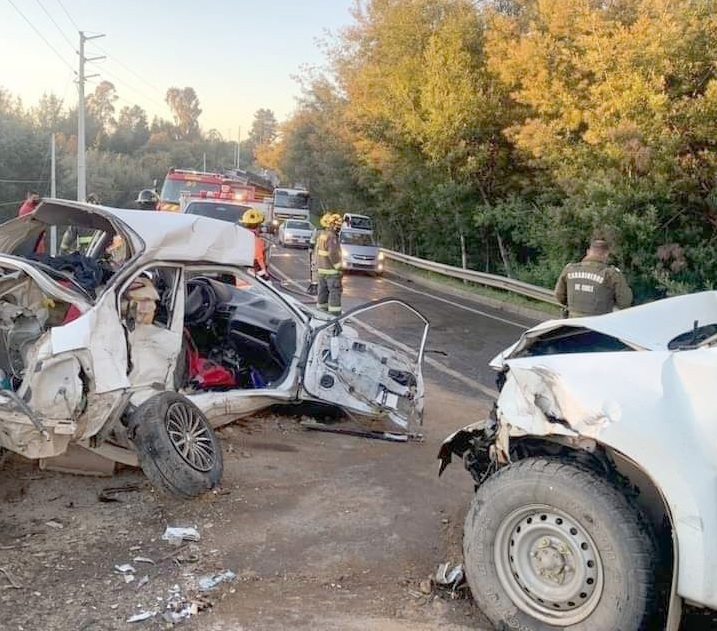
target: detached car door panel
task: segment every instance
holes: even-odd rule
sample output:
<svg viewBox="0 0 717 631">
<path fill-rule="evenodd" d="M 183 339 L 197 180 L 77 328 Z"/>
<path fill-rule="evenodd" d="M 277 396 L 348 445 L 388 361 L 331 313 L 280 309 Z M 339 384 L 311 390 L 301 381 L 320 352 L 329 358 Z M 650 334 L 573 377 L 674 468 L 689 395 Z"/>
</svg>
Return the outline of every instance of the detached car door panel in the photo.
<svg viewBox="0 0 717 631">
<path fill-rule="evenodd" d="M 312 398 L 338 406 L 359 416 L 384 418 L 404 429 L 408 430 L 422 422 L 424 388 L 421 367 L 429 322 L 417 311 L 402 301 L 388 299 L 354 310 L 315 331 L 309 348 L 303 381 L 303 391 Z"/>
</svg>

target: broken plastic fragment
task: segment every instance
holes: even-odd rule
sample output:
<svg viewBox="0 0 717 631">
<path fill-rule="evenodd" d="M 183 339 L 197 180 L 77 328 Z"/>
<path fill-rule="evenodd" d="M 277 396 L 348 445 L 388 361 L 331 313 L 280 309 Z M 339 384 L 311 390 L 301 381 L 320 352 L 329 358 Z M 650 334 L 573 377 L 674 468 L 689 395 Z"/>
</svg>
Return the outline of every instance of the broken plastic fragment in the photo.
<svg viewBox="0 0 717 631">
<path fill-rule="evenodd" d="M 212 589 L 222 582 L 226 582 L 234 580 L 236 578 L 236 574 L 230 570 L 223 570 L 225 571 L 214 574 L 201 576 L 198 580 L 199 588 L 204 591 Z"/>
<path fill-rule="evenodd" d="M 193 527 L 172 527 L 168 526 L 162 536 L 162 539 L 167 541 L 174 545 L 179 545 L 184 541 L 200 541 L 200 535 L 197 529 Z"/>
<path fill-rule="evenodd" d="M 147 557 L 137 556 L 132 560 L 136 563 L 144 563 L 153 564 L 154 566 L 155 562 L 152 559 Z"/>
<path fill-rule="evenodd" d="M 450 566 L 450 563 L 444 563 L 438 566 L 435 576 L 436 583 L 443 585 L 450 585 L 455 586 L 463 580 L 463 567 L 461 563 L 454 566 L 449 570 Z"/>
<path fill-rule="evenodd" d="M 121 565 L 115 565 L 114 567 L 116 571 L 123 574 L 128 573 L 135 573 L 136 571 L 134 567 L 132 565 L 128 564 L 123 564 Z"/>
<path fill-rule="evenodd" d="M 126 622 L 130 623 L 143 621 L 153 617 L 158 613 L 155 611 L 144 611 L 133 615 L 128 618 Z"/>
</svg>

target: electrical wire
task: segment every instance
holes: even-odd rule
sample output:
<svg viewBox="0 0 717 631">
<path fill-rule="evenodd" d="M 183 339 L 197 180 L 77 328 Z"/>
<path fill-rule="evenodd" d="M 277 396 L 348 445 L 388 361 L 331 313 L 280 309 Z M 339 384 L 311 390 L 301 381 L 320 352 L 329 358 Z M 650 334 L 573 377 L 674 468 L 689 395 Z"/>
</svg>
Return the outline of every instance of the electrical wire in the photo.
<svg viewBox="0 0 717 631">
<path fill-rule="evenodd" d="M 79 27 L 77 25 L 63 4 L 61 0 L 57 0 L 57 2 L 64 12 L 72 24 L 76 31 L 80 31 Z"/>
<path fill-rule="evenodd" d="M 0 178 L 0 182 L 5 183 L 35 183 L 42 182 L 46 181 L 45 178 L 37 179 L 10 179 Z"/>
<path fill-rule="evenodd" d="M 118 65 L 141 81 L 149 87 L 156 91 L 157 93 L 161 95 L 161 91 L 158 90 L 156 85 L 148 81 L 142 77 L 133 70 L 128 66 L 123 63 L 112 55 L 105 49 L 96 43 L 95 45 L 98 49 L 105 54 L 107 58 L 111 60 Z"/>
<path fill-rule="evenodd" d="M 65 40 L 75 53 L 78 52 L 74 45 L 66 35 L 62 29 L 42 3 L 41 0 L 36 0 L 37 3 L 43 11 L 55 26 Z"/>
<path fill-rule="evenodd" d="M 157 100 L 147 95 L 105 68 L 101 68 L 102 72 L 110 77 L 114 79 L 119 83 L 127 87 L 153 104 L 164 108 L 168 107 L 166 103 L 161 103 Z"/>
<path fill-rule="evenodd" d="M 44 36 L 24 14 L 20 10 L 12 0 L 7 0 L 10 4 L 15 10 L 28 24 L 45 43 L 55 54 L 58 58 L 74 72 L 75 72 L 72 66 L 52 45 Z"/>
</svg>

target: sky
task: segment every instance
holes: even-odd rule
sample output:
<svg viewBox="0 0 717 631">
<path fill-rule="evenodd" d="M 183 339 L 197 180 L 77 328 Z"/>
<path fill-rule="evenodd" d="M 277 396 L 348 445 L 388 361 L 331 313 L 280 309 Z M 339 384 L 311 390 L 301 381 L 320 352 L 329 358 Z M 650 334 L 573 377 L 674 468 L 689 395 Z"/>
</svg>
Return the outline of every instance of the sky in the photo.
<svg viewBox="0 0 717 631">
<path fill-rule="evenodd" d="M 70 107 L 77 103 L 76 73 L 78 69 L 79 32 L 104 36 L 86 42 L 85 57 L 106 56 L 104 60 L 87 63 L 85 73 L 99 75 L 88 79 L 84 91 L 89 95 L 101 80 L 112 81 L 117 91 L 116 111 L 127 105 L 139 105 L 146 110 L 150 122 L 155 115 L 171 120 L 171 113 L 163 99 L 169 87 L 194 87 L 203 111 L 199 119 L 202 130 L 216 129 L 227 139 L 246 138 L 257 109 L 271 109 L 279 123 L 287 119 L 295 108 L 301 88 L 294 78 L 308 67 L 324 66 L 326 59 L 320 43 L 353 22 L 349 10 L 355 0 L 155 0 L 0 0 L 0 86 L 21 98 L 26 107 L 36 104 L 44 92 L 57 94 Z"/>
</svg>

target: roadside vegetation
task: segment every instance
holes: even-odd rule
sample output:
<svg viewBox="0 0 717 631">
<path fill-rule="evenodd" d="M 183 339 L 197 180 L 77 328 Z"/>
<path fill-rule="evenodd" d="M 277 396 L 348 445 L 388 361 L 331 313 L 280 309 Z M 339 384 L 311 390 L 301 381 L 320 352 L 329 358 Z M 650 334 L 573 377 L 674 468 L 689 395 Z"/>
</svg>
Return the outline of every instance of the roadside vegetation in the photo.
<svg viewBox="0 0 717 631">
<path fill-rule="evenodd" d="M 251 145 L 240 149 L 244 165 L 280 172 L 284 183 L 303 182 L 324 207 L 373 215 L 384 247 L 436 261 L 509 276 L 551 288 L 564 263 L 581 258 L 590 236 L 602 235 L 613 243 L 615 262 L 625 271 L 639 301 L 713 287 L 717 278 L 717 258 L 713 254 L 717 232 L 717 17 L 713 0 L 614 0 L 607 2 L 556 0 L 356 0 L 352 25 L 326 38 L 327 65 L 301 74 L 302 95 L 292 116 L 277 126 L 270 109 L 257 112 Z M 235 143 L 225 141 L 215 130 L 205 133 L 198 126 L 199 101 L 191 88 L 168 90 L 167 101 L 175 114 L 173 122 L 156 119 L 149 123 L 140 108 L 122 108 L 115 118 L 113 91 L 100 85 L 87 101 L 92 123 L 88 123 L 88 191 L 96 189 L 111 203 L 125 204 L 136 190 L 162 178 L 168 167 L 231 166 Z M 60 195 L 73 197 L 73 114 L 52 95 L 28 110 L 6 93 L 0 93 L 0 172 L 47 179 L 48 132 L 61 132 Z M 0 181 L 1 201 L 20 199 L 24 183 L 10 190 Z"/>
</svg>

